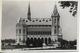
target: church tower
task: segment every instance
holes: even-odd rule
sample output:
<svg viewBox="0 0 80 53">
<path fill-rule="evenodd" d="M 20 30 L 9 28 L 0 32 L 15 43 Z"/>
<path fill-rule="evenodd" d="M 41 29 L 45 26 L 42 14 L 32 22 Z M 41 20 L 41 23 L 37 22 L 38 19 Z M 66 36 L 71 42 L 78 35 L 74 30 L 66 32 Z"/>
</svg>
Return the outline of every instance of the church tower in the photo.
<svg viewBox="0 0 80 53">
<path fill-rule="evenodd" d="M 27 16 L 28 20 L 31 20 L 31 15 L 30 6 L 30 2 L 28 6 L 28 11 Z"/>
<path fill-rule="evenodd" d="M 57 41 L 58 40 L 59 28 L 60 27 L 59 22 L 60 16 L 57 9 L 57 6 L 55 4 L 54 9 L 54 10 L 51 16 L 52 20 L 52 33 L 51 31 L 52 35 L 51 33 L 53 41 Z"/>
</svg>

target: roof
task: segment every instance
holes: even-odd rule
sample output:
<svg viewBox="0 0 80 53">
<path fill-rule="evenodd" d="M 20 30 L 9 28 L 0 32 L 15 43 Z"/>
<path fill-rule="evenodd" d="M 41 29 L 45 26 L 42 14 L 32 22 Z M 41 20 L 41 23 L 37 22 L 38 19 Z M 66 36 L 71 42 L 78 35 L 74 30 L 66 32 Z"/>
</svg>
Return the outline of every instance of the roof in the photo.
<svg viewBox="0 0 80 53">
<path fill-rule="evenodd" d="M 52 23 L 52 19 L 50 18 L 31 18 L 31 21 L 26 18 L 20 18 L 19 23 L 22 23 L 28 25 L 51 25 Z"/>
</svg>

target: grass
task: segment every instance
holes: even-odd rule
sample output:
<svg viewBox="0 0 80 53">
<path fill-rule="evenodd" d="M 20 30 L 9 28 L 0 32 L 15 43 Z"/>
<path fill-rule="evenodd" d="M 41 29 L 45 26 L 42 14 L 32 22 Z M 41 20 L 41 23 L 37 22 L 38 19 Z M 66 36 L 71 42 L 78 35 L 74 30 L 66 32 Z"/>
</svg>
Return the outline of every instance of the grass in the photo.
<svg viewBox="0 0 80 53">
<path fill-rule="evenodd" d="M 37 49 L 36 47 L 28 47 L 24 45 L 8 45 L 6 46 L 2 46 L 2 50 L 13 49 L 24 49 L 24 47 L 26 51 L 27 49 L 25 48 L 36 48 L 34 49 L 28 49 L 31 50 L 76 50 L 76 47 L 72 48 L 63 48 L 65 47 L 61 48 L 63 47 L 53 48 L 47 48 L 43 49 L 41 48 Z"/>
</svg>

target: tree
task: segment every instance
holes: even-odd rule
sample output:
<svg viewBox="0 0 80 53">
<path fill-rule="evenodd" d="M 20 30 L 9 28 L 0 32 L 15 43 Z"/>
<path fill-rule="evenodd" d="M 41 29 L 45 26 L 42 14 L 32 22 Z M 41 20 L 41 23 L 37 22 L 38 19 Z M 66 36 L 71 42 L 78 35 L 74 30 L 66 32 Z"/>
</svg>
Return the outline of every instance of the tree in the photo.
<svg viewBox="0 0 80 53">
<path fill-rule="evenodd" d="M 13 39 L 4 39 L 6 40 L 2 40 L 1 39 L 2 43 L 4 42 L 5 43 L 13 43 L 17 42 Z"/>
<path fill-rule="evenodd" d="M 71 15 L 74 16 L 77 14 L 77 10 L 78 2 L 76 1 L 59 1 L 60 5 L 63 9 L 66 7 L 70 7 L 70 8 L 69 12 L 73 14 Z"/>
</svg>

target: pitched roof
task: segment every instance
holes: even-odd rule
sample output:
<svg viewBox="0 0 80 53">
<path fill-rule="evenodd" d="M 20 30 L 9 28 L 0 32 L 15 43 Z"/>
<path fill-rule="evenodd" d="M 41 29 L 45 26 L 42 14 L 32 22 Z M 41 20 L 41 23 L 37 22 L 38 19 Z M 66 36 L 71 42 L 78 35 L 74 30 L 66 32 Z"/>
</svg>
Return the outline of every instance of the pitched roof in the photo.
<svg viewBox="0 0 80 53">
<path fill-rule="evenodd" d="M 21 23 L 29 25 L 51 25 L 52 23 L 52 19 L 50 18 L 31 18 L 31 21 L 26 18 L 21 18 L 20 20 L 20 24 Z"/>
</svg>

